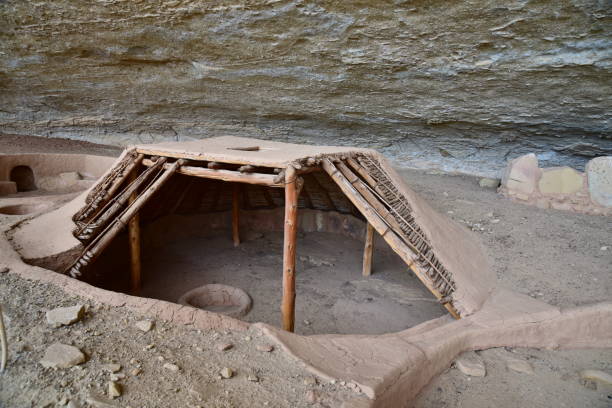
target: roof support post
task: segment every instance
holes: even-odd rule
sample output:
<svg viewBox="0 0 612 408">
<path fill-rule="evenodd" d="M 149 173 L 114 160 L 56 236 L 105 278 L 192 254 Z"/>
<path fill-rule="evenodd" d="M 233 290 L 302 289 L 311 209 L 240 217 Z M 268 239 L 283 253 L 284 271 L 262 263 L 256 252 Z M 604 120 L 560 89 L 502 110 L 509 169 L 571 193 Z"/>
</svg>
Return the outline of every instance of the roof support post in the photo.
<svg viewBox="0 0 612 408">
<path fill-rule="evenodd" d="M 232 196 L 232 236 L 234 247 L 238 247 L 240 244 L 239 223 L 240 201 L 240 186 L 238 183 L 234 183 L 233 187 Z"/>
<path fill-rule="evenodd" d="M 373 242 L 374 228 L 368 221 L 367 223 L 365 241 L 364 248 L 363 261 L 363 265 L 362 276 L 367 277 L 371 275 L 372 260 L 373 250 Z"/>
<path fill-rule="evenodd" d="M 128 226 L 128 230 L 130 250 L 131 272 L 131 290 L 132 294 L 138 294 L 141 287 L 141 255 L 140 232 L 139 212 L 136 212 L 133 217 L 129 221 Z M 130 205 L 136 200 L 138 192 L 134 191 L 129 198 Z M 136 172 L 134 171 L 130 177 L 132 181 L 136 179 Z"/>
<path fill-rule="evenodd" d="M 284 233 L 283 262 L 283 291 L 281 308 L 282 320 L 282 328 L 290 332 L 294 332 L 295 308 L 295 268 L 297 228 L 297 214 L 299 190 L 295 169 L 291 166 L 288 166 L 285 173 L 285 210 Z"/>
</svg>

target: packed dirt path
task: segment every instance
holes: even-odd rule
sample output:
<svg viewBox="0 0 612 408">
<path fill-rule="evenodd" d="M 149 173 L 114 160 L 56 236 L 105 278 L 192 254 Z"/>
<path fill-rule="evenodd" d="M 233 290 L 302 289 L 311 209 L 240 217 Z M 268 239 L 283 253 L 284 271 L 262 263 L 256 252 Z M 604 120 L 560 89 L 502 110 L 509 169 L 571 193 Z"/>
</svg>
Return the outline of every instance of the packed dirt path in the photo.
<svg viewBox="0 0 612 408">
<path fill-rule="evenodd" d="M 256 328 L 246 332 L 204 331 L 164 322 L 156 322 L 150 332 L 143 332 L 134 325 L 144 318 L 121 307 L 108 307 L 70 295 L 50 285 L 26 281 L 10 273 L 0 273 L 0 298 L 7 324 L 10 352 L 7 370 L 0 377 L 0 407 L 86 407 L 88 400 L 97 406 L 138 407 L 246 407 L 250 406 L 295 407 L 305 406 L 336 407 L 353 392 L 344 385 L 317 381 L 297 363 L 278 350 L 261 351 L 262 339 Z M 562 307 L 612 300 L 612 219 L 539 209 L 511 202 L 497 195 L 494 190 L 481 188 L 477 178 L 411 170 L 401 171 L 409 184 L 437 209 L 479 234 L 492 260 L 500 285 Z M 492 349 L 478 352 L 487 370 L 485 377 L 469 377 L 452 366 L 428 386 L 414 403 L 418 408 L 449 407 L 608 407 L 612 405 L 612 388 L 580 378 L 579 372 L 588 368 L 612 372 L 612 350 L 553 351 L 529 349 Z M 119 149 L 58 139 L 11 137 L 0 135 L 0 152 L 60 152 L 118 154 Z M 75 345 L 85 353 L 87 361 L 76 368 L 55 370 L 43 367 L 39 362 L 49 346 L 56 342 Z M 86 304 L 87 312 L 81 320 L 67 327 L 53 328 L 46 323 L 45 313 L 48 309 L 79 304 Z M 112 401 L 105 396 L 112 374 L 104 365 L 111 363 L 122 365 L 115 377 L 122 388 L 122 395 Z M 510 358 L 529 362 L 533 373 L 519 373 L 506 367 Z M 233 378 L 223 379 L 219 373 L 226 367 L 235 371 Z M 224 344 L 233 344 L 230 350 L 219 351 Z M 0 223 L 10 222 L 2 215 Z"/>
</svg>

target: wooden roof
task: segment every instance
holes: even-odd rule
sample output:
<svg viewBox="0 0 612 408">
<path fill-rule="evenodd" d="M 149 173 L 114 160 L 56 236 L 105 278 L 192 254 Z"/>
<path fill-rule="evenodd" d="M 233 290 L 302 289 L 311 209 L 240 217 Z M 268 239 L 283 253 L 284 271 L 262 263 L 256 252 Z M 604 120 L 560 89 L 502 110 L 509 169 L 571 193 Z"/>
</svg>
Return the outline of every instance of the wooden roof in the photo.
<svg viewBox="0 0 612 408">
<path fill-rule="evenodd" d="M 258 166 L 284 168 L 290 163 L 324 155 L 337 155 L 361 152 L 372 152 L 368 149 L 349 147 L 305 145 L 229 136 L 224 136 L 185 142 L 169 142 L 136 146 L 137 153 L 187 159 L 239 164 L 247 164 Z"/>
</svg>

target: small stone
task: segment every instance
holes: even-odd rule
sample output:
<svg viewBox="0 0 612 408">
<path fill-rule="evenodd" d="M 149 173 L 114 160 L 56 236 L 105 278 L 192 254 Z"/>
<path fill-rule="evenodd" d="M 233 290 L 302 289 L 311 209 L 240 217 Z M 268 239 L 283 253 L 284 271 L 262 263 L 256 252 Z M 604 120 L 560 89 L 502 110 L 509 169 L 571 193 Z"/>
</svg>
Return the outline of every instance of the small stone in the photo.
<svg viewBox="0 0 612 408">
<path fill-rule="evenodd" d="M 480 357 L 475 353 L 471 352 L 469 353 L 465 353 L 455 361 L 455 365 L 460 371 L 466 375 L 474 377 L 484 377 L 486 374 L 486 369 L 484 363 Z"/>
<path fill-rule="evenodd" d="M 306 401 L 312 404 L 318 402 L 319 398 L 319 393 L 314 390 L 308 390 L 305 395 Z"/>
<path fill-rule="evenodd" d="M 533 374 L 534 372 L 532 365 L 528 362 L 523 360 L 513 359 L 509 359 L 506 364 L 508 369 L 509 369 L 516 372 L 526 374 Z"/>
<path fill-rule="evenodd" d="M 149 344 L 143 349 L 148 350 L 153 350 L 151 349 L 155 348 L 155 344 Z"/>
<path fill-rule="evenodd" d="M 126 378 L 125 374 L 121 373 L 117 373 L 115 374 L 111 374 L 110 376 L 110 380 L 113 381 L 118 381 Z"/>
<path fill-rule="evenodd" d="M 172 363 L 165 363 L 163 366 L 163 368 L 173 372 L 178 372 L 180 369 L 180 367 Z"/>
<path fill-rule="evenodd" d="M 119 405 L 116 405 L 115 403 L 104 398 L 96 395 L 90 395 L 86 400 L 86 402 L 90 405 L 95 408 L 119 408 Z"/>
<path fill-rule="evenodd" d="M 259 382 L 259 378 L 255 375 L 251 375 L 253 374 L 247 376 L 247 380 L 253 382 Z"/>
<path fill-rule="evenodd" d="M 272 345 L 266 344 L 259 344 L 261 345 L 257 345 L 256 348 L 258 351 L 265 352 L 271 352 L 275 349 L 274 348 Z"/>
<path fill-rule="evenodd" d="M 113 381 L 109 381 L 108 384 L 108 394 L 109 398 L 113 399 L 118 397 L 121 396 L 121 386 L 117 383 Z"/>
<path fill-rule="evenodd" d="M 606 251 L 610 248 L 607 246 L 603 246 L 599 249 L 602 251 Z"/>
<path fill-rule="evenodd" d="M 135 323 L 135 327 L 144 332 L 148 332 L 153 328 L 154 324 L 154 322 L 149 320 L 143 320 Z"/>
<path fill-rule="evenodd" d="M 55 343 L 48 347 L 40 363 L 43 367 L 56 369 L 59 368 L 69 368 L 85 362 L 85 355 L 77 348 L 73 346 L 60 343 Z"/>
<path fill-rule="evenodd" d="M 479 180 L 479 186 L 483 188 L 496 188 L 500 185 L 500 181 L 499 179 L 487 178 L 483 178 Z"/>
<path fill-rule="evenodd" d="M 233 377 L 234 376 L 234 372 L 231 368 L 225 367 L 220 371 L 221 378 L 228 379 Z"/>
<path fill-rule="evenodd" d="M 235 346 L 231 343 L 220 343 L 222 344 L 218 344 L 216 348 L 217 348 L 218 351 L 226 351 L 231 349 Z"/>
<path fill-rule="evenodd" d="M 244 339 L 246 341 L 250 341 L 252 340 L 251 336 L 245 336 Z"/>
<path fill-rule="evenodd" d="M 311 322 L 309 320 L 305 320 L 303 321 L 304 325 L 309 326 L 311 325 Z"/>
<path fill-rule="evenodd" d="M 120 364 L 116 364 L 112 363 L 114 364 L 106 364 L 102 366 L 102 369 L 105 371 L 112 372 L 110 373 L 115 373 L 121 370 L 121 366 Z"/>
<path fill-rule="evenodd" d="M 139 368 L 135 368 L 130 371 L 130 375 L 135 376 L 137 376 L 143 371 Z"/>
<path fill-rule="evenodd" d="M 306 376 L 303 381 L 304 385 L 310 386 L 314 386 L 317 385 L 317 379 L 313 376 Z"/>
<path fill-rule="evenodd" d="M 584 379 L 593 381 L 607 385 L 612 387 L 612 375 L 606 372 L 598 370 L 585 370 L 580 372 L 580 376 Z"/>
<path fill-rule="evenodd" d="M 46 317 L 48 324 L 55 328 L 71 324 L 76 322 L 82 318 L 84 313 L 84 305 L 76 305 L 76 306 L 56 308 L 52 310 L 46 311 Z"/>
</svg>

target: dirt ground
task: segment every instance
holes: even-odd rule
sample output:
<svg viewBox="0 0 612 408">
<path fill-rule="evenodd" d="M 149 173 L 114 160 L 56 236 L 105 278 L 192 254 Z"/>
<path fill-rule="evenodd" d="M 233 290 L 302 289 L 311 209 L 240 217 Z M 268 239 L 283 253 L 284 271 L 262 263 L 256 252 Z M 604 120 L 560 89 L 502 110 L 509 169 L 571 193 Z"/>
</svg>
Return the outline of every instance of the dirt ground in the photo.
<svg viewBox="0 0 612 408">
<path fill-rule="evenodd" d="M 124 393 L 115 403 L 120 407 L 204 406 L 208 407 L 277 406 L 282 407 L 307 406 L 314 389 L 320 396 L 319 406 L 338 406 L 348 390 L 339 384 L 307 385 L 304 380 L 309 374 L 276 351 L 269 353 L 256 351 L 259 333 L 229 333 L 199 332 L 191 328 L 158 322 L 153 331 L 144 334 L 134 329 L 134 322 L 143 318 L 121 308 L 110 308 L 91 303 L 85 320 L 65 328 L 52 329 L 45 322 L 44 310 L 83 301 L 49 285 L 33 284 L 8 274 L 0 274 L 0 302 L 5 308 L 11 352 L 8 369 L 0 378 L 0 406 L 13 407 L 59 406 L 65 397 L 85 406 L 84 401 L 91 394 L 103 394 L 110 374 L 103 371 L 101 365 L 113 361 L 122 365 Z M 501 285 L 553 304 L 564 307 L 612 299 L 612 219 L 530 207 L 503 199 L 492 190 L 479 187 L 477 178 L 406 169 L 402 172 L 409 184 L 435 207 L 479 234 L 489 254 Z M 304 236 L 299 253 L 304 272 L 298 282 L 298 313 L 311 323 L 298 325 L 301 333 L 345 332 L 397 330 L 437 315 L 430 302 L 423 300 L 407 274 L 394 275 L 392 257 L 378 257 L 377 272 L 365 284 L 359 273 L 360 256 L 359 242 L 347 242 L 346 254 L 333 250 L 334 236 Z M 450 368 L 432 382 L 415 401 L 415 407 L 612 407 L 612 390 L 580 381 L 579 372 L 585 369 L 599 369 L 612 373 L 612 350 L 553 351 L 530 349 L 492 349 L 479 352 L 487 367 L 487 376 L 479 378 L 468 377 L 455 368 Z M 97 153 L 117 154 L 118 150 L 92 145 L 55 139 L 0 136 L 0 152 L 67 151 Z M 79 368 L 62 372 L 45 369 L 38 363 L 46 347 L 56 341 L 73 343 L 87 353 L 88 361 Z M 317 295 L 328 300 L 334 293 L 339 293 L 344 310 L 362 306 L 364 314 L 354 319 L 363 326 L 343 325 L 348 313 L 340 313 L 328 304 L 317 305 Z M 277 272 L 276 258 L 248 266 L 251 282 L 264 281 Z M 244 243 L 239 250 L 249 255 L 278 246 L 278 235 L 266 234 L 265 239 Z M 504 358 L 509 354 L 531 362 L 534 374 L 523 374 L 507 370 Z M 230 380 L 217 379 L 218 371 L 224 367 L 234 368 L 238 374 Z M 213 246 L 220 253 L 235 250 L 222 241 L 197 243 Z M 388 305 L 404 295 L 415 299 L 410 305 Z M 259 297 L 276 291 L 277 280 L 261 289 Z M 255 307 L 248 319 L 258 320 L 268 310 Z M 225 342 L 233 343 L 235 348 L 226 352 L 217 351 L 216 345 Z M 173 362 L 181 368 L 177 373 L 164 369 L 164 362 Z M 398 311 L 381 322 L 380 313 L 394 308 Z M 299 296 L 313 296 L 315 301 L 300 304 Z M 228 277 L 237 271 L 236 263 L 225 270 Z M 327 275 L 325 282 L 334 284 L 323 287 L 316 282 Z M 129 374 L 139 364 L 143 371 L 138 375 Z M 319 251 L 314 259 L 303 258 L 311 251 Z M 257 383 L 246 380 L 249 374 L 259 376 Z M 387 302 L 383 309 L 371 308 L 378 302 Z M 374 296 L 370 295 L 372 282 L 378 283 Z M 398 286 L 408 293 L 397 294 Z M 241 284 L 223 279 L 223 283 Z M 275 300 L 270 299 L 270 311 Z"/>
</svg>

